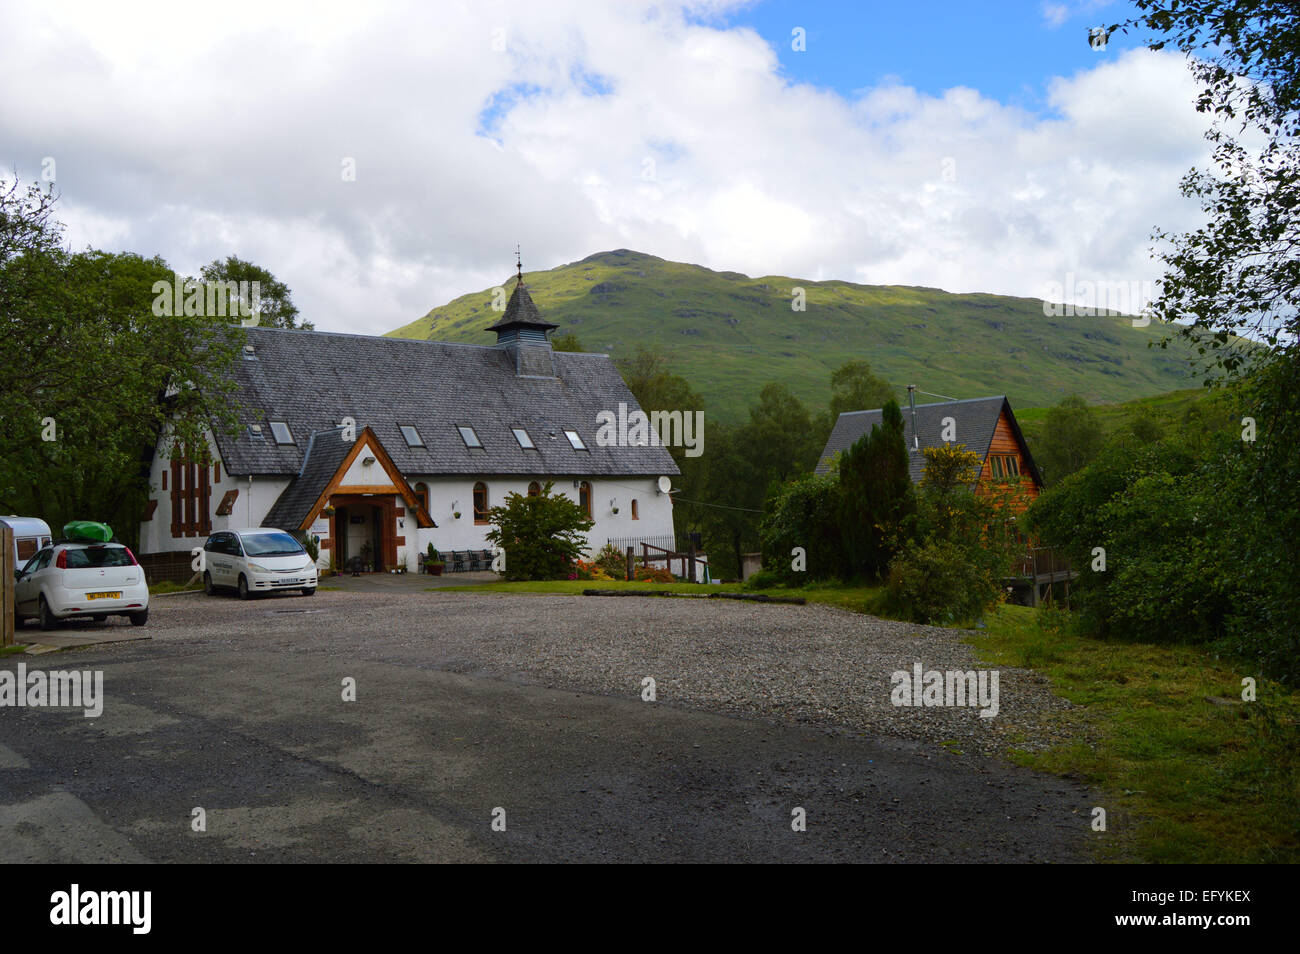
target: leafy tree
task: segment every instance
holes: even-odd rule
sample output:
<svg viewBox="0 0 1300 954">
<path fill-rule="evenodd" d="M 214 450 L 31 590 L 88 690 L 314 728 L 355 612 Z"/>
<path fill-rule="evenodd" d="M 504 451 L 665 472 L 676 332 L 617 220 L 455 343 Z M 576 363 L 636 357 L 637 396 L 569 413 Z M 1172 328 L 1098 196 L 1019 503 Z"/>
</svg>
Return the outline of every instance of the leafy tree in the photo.
<svg viewBox="0 0 1300 954">
<path fill-rule="evenodd" d="M 981 457 L 956 444 L 922 449 L 927 461 L 917 500 L 914 537 L 890 561 L 885 604 L 894 613 L 923 622 L 954 624 L 975 619 L 1003 597 L 1003 583 L 1010 573 L 1018 545 L 1014 534 L 998 530 L 1015 521 L 1016 510 L 1005 493 L 977 484 Z"/>
<path fill-rule="evenodd" d="M 1043 543 L 1064 550 L 1079 575 L 1072 587 L 1072 600 L 1091 630 L 1100 634 L 1155 641 L 1210 640 L 1224 636 L 1229 604 L 1237 587 L 1224 586 L 1238 575 L 1223 563 L 1226 542 L 1237 535 L 1230 526 L 1236 519 L 1214 503 L 1216 472 L 1225 461 L 1217 454 L 1205 454 L 1181 432 L 1152 445 L 1122 434 L 1109 441 L 1095 462 L 1046 492 L 1029 510 L 1029 522 Z M 1227 450 L 1225 434 L 1218 435 L 1220 450 Z"/>
<path fill-rule="evenodd" d="M 56 527 L 73 518 L 89 517 L 113 524 L 121 540 L 134 544 L 140 513 L 148 494 L 147 464 L 166 423 L 179 443 L 196 447 L 207 425 L 233 426 L 232 387 L 222 372 L 239 351 L 240 333 L 200 317 L 154 315 L 153 282 L 172 279 L 172 272 L 161 259 L 96 251 L 69 254 L 61 245 L 61 228 L 53 216 L 53 195 L 0 183 L 0 364 L 11 370 L 0 378 L 0 510 L 41 516 Z"/>
<path fill-rule="evenodd" d="M 868 410 L 882 407 L 894 397 L 894 390 L 887 380 L 874 374 L 867 360 L 855 359 L 843 364 L 831 374 L 831 397 L 829 409 L 833 421 L 841 412 Z"/>
<path fill-rule="evenodd" d="M 1212 452 L 1201 447 L 1204 480 L 1217 489 L 1216 500 L 1233 500 L 1235 517 L 1226 531 L 1235 540 L 1237 578 L 1248 586 L 1224 624 L 1225 640 L 1281 672 L 1298 674 L 1294 620 L 1300 617 L 1300 586 L 1294 585 L 1295 540 L 1300 539 L 1300 346 L 1300 136 L 1300 6 L 1280 0 L 1135 0 L 1140 16 L 1109 29 L 1151 31 L 1150 47 L 1182 50 L 1202 88 L 1196 108 L 1215 119 L 1206 136 L 1214 149 L 1209 167 L 1189 171 L 1182 181 L 1182 194 L 1200 203 L 1205 224 L 1184 234 L 1157 233 L 1165 271 L 1159 297 L 1149 308 L 1154 317 L 1182 323 L 1175 332 L 1191 340 L 1206 363 L 1207 383 L 1247 379 L 1230 392 L 1238 402 L 1238 418 L 1252 421 L 1258 437 Z M 1165 493 L 1166 505 L 1196 508 L 1193 496 Z"/>
<path fill-rule="evenodd" d="M 632 357 L 617 359 L 615 363 L 641 408 L 648 413 L 653 410 L 703 410 L 703 400 L 694 390 L 685 378 L 670 371 L 666 356 L 660 351 L 638 346 Z"/>
<path fill-rule="evenodd" d="M 1094 458 L 1100 449 L 1103 432 L 1094 413 L 1080 397 L 1072 395 L 1063 399 L 1048 411 L 1043 432 L 1034 450 L 1034 456 L 1047 482 L 1054 483 L 1081 469 Z"/>
<path fill-rule="evenodd" d="M 840 488 L 840 519 L 845 558 L 840 571 L 846 577 L 866 576 L 879 579 L 885 573 L 891 556 L 902 540 L 903 527 L 915 509 L 915 497 L 911 479 L 901 411 L 897 402 L 891 399 L 883 406 L 881 423 L 875 425 L 841 457 L 838 469 Z"/>
<path fill-rule="evenodd" d="M 298 323 L 299 310 L 293 303 L 290 289 L 265 268 L 232 255 L 223 260 L 215 260 L 201 269 L 202 281 L 210 283 L 247 282 L 250 290 L 255 282 L 259 293 L 257 324 L 261 327 L 313 330 L 315 326 L 309 322 Z M 239 314 L 227 314 L 236 324 L 241 321 Z M 245 310 L 252 310 L 253 302 L 247 301 Z"/>
<path fill-rule="evenodd" d="M 811 417 L 807 409 L 786 384 L 768 383 L 761 391 L 758 402 L 749 408 L 749 421 L 742 430 L 743 453 L 750 462 L 754 475 L 764 489 L 812 471 L 821 448 L 813 431 Z"/>
<path fill-rule="evenodd" d="M 753 470 L 754 465 L 747 454 L 743 426 L 713 423 L 709 427 L 705 453 L 699 457 L 685 459 L 683 463 L 682 492 L 674 496 L 674 511 L 679 533 L 700 532 L 715 576 L 722 578 L 739 578 L 744 554 L 759 548 L 758 522 L 764 503 L 765 484 L 759 482 Z"/>
<path fill-rule="evenodd" d="M 576 334 L 570 331 L 565 331 L 553 335 L 550 340 L 553 351 L 562 352 L 584 352 L 585 350 Z"/>
<path fill-rule="evenodd" d="M 832 373 L 830 378 L 831 398 L 827 409 L 817 422 L 822 446 L 830 433 L 839 415 L 844 412 L 867 410 L 883 407 L 894 395 L 894 389 L 886 380 L 874 374 L 868 361 L 856 359 L 844 363 Z"/>
<path fill-rule="evenodd" d="M 765 567 L 782 580 L 790 584 L 842 575 L 843 555 L 841 537 L 841 485 L 836 474 L 805 476 L 782 486 L 769 502 L 760 525 L 761 544 Z M 792 550 L 802 547 L 806 563 L 803 570 L 794 570 Z"/>
<path fill-rule="evenodd" d="M 582 557 L 587 545 L 586 533 L 594 524 L 580 505 L 566 496 L 552 493 L 553 482 L 548 481 L 537 495 L 508 494 L 504 505 L 491 508 L 488 515 L 491 527 L 485 536 L 488 541 L 504 549 L 506 558 L 505 579 L 512 580 L 566 579 L 575 561 Z"/>
</svg>

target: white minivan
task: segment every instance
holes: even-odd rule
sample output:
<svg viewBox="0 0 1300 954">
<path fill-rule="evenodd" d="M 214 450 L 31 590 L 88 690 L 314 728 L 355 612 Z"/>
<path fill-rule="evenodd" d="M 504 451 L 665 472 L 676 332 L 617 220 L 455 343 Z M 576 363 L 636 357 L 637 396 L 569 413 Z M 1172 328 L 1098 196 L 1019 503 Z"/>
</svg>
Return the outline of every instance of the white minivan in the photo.
<svg viewBox="0 0 1300 954">
<path fill-rule="evenodd" d="M 130 550 L 121 544 L 74 541 L 61 541 L 41 549 L 22 569 L 15 571 L 15 622 L 20 625 L 24 618 L 36 617 L 42 630 L 54 629 L 61 620 L 83 618 L 102 621 L 111 615 L 127 616 L 135 626 L 144 625 L 148 620 L 149 596 L 145 573 Z"/>
<path fill-rule="evenodd" d="M 294 537 L 282 530 L 267 528 L 242 529 L 212 533 L 205 543 L 203 577 L 205 592 L 211 595 L 219 588 L 235 589 L 241 599 L 247 599 L 255 593 L 298 589 L 305 596 L 314 595 L 318 580 L 316 564 L 304 548 Z"/>
</svg>

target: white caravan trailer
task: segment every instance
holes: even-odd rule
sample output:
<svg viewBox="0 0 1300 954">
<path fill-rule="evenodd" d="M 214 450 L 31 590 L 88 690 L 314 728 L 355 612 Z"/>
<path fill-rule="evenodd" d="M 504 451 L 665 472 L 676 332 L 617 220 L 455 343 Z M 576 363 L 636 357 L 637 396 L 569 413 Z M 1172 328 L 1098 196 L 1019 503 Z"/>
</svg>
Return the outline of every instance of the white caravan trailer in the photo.
<svg viewBox="0 0 1300 954">
<path fill-rule="evenodd" d="M 51 545 L 52 541 L 51 531 L 47 523 L 38 518 L 15 516 L 0 516 L 0 522 L 13 529 L 14 569 L 21 569 L 41 549 Z"/>
</svg>

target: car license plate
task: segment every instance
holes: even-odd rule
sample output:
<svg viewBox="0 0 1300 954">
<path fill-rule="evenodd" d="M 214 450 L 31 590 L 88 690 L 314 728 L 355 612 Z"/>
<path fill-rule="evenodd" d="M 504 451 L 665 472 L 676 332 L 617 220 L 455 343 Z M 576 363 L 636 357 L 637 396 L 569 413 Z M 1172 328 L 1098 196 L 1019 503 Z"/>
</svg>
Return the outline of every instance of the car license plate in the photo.
<svg viewBox="0 0 1300 954">
<path fill-rule="evenodd" d="M 107 592 L 94 592 L 88 593 L 86 598 L 89 600 L 104 598 L 113 599 L 121 599 L 121 591 L 109 591 Z"/>
</svg>

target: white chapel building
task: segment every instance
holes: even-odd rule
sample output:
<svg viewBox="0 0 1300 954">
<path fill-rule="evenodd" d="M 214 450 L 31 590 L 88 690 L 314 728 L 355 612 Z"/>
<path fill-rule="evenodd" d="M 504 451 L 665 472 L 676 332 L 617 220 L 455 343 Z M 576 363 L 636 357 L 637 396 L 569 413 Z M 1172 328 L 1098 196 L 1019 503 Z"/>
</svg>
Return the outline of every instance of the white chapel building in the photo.
<svg viewBox="0 0 1300 954">
<path fill-rule="evenodd" d="M 192 551 L 214 530 L 272 527 L 320 540 L 320 566 L 343 569 L 363 552 L 375 569 L 415 568 L 430 541 L 441 552 L 487 549 L 488 509 L 503 503 L 508 493 L 533 493 L 547 481 L 579 503 L 594 521 L 587 540 L 592 553 L 609 541 L 670 541 L 674 535 L 672 500 L 663 488 L 680 472 L 664 446 L 598 446 L 598 413 L 639 406 L 607 354 L 553 352 L 547 334 L 557 326 L 542 319 L 520 275 L 501 319 L 491 326 L 498 342 L 488 346 L 295 330 L 245 328 L 245 346 L 233 369 L 241 425 L 235 433 L 209 433 L 211 464 L 167 458 L 167 435 L 158 443 L 150 471 L 151 495 L 139 536 L 142 557 Z"/>
</svg>

